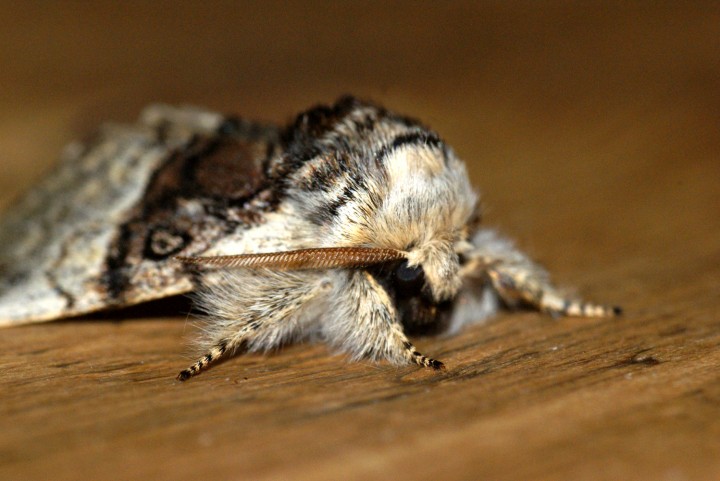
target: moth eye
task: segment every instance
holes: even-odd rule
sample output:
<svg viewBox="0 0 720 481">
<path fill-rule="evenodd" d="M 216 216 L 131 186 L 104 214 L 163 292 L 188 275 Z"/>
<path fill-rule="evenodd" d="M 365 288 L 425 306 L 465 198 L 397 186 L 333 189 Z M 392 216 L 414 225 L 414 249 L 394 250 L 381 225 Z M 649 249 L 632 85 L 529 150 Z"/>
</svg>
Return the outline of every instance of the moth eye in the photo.
<svg viewBox="0 0 720 481">
<path fill-rule="evenodd" d="M 461 266 L 465 265 L 468 261 L 468 259 L 466 255 L 462 253 L 461 253 L 459 254 L 458 255 L 458 261 Z"/>
<path fill-rule="evenodd" d="M 423 269 L 419 266 L 409 267 L 407 261 L 402 261 L 396 269 L 394 275 L 399 295 L 409 296 L 416 295 L 421 291 L 425 283 L 425 278 Z"/>
</svg>

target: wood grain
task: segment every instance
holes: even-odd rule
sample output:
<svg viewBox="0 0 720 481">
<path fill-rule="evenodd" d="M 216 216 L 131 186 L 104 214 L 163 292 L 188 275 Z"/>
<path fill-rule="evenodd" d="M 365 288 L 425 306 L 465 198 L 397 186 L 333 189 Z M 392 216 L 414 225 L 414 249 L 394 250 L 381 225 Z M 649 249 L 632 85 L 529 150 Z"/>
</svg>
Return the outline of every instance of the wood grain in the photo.
<svg viewBox="0 0 720 481">
<path fill-rule="evenodd" d="M 466 161 L 487 205 L 486 222 L 500 227 L 547 266 L 560 284 L 574 286 L 587 299 L 624 305 L 626 316 L 612 320 L 551 319 L 532 312 L 507 313 L 455 336 L 417 339 L 418 349 L 447 363 L 446 373 L 346 361 L 320 345 L 292 345 L 278 352 L 234 358 L 183 384 L 173 378 L 193 357 L 186 343 L 194 334 L 181 303 L 169 302 L 91 318 L 0 330 L 0 479 L 350 479 L 595 479 L 711 480 L 720 478 L 720 93 L 719 4 L 545 4 L 365 4 L 173 4 L 113 3 L 28 5 L 18 12 L 8 1 L 0 46 L 0 146 L 3 205 L 50 166 L 64 142 L 88 134 L 101 119 L 130 120 L 150 101 L 193 103 L 277 122 L 312 104 L 351 91 L 421 117 L 442 133 Z"/>
</svg>

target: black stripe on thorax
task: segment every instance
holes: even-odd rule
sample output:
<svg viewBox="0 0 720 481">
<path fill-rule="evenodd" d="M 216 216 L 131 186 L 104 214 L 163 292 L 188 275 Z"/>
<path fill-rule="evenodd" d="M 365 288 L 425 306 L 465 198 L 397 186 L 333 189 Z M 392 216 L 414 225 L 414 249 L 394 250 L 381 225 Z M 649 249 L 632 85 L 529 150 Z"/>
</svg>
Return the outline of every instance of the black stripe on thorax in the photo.
<svg viewBox="0 0 720 481">
<path fill-rule="evenodd" d="M 375 175 L 385 172 L 385 159 L 395 151 L 404 147 L 421 145 L 441 150 L 447 163 L 447 154 L 445 145 L 437 135 L 428 131 L 413 131 L 396 136 L 392 141 L 382 146 L 370 159 L 360 159 L 354 162 L 347 158 L 354 153 L 342 152 L 342 155 L 335 154 L 312 169 L 305 178 L 299 179 L 298 187 L 305 191 L 318 192 L 324 192 L 329 195 L 339 182 L 346 182 L 345 186 L 337 196 L 331 198 L 310 215 L 310 220 L 320 225 L 333 221 L 342 207 L 356 199 L 360 195 L 367 196 L 368 200 L 376 204 L 382 203 L 382 199 L 371 199 L 371 194 L 368 190 L 365 176 L 370 174 L 369 169 L 361 167 L 363 160 L 367 162 L 375 162 Z M 359 150 L 355 155 L 363 155 Z M 352 165 L 353 171 L 348 172 Z"/>
<path fill-rule="evenodd" d="M 377 167 L 383 168 L 385 159 L 391 155 L 395 151 L 404 147 L 413 146 L 424 146 L 441 150 L 446 164 L 447 162 L 447 148 L 442 140 L 433 132 L 424 130 L 405 133 L 397 136 L 390 142 L 384 145 L 376 151 L 374 157 Z"/>
<path fill-rule="evenodd" d="M 348 177 L 344 177 L 344 186 L 340 193 L 333 197 L 328 197 L 327 201 L 322 204 L 316 211 L 309 215 L 309 219 L 314 223 L 320 225 L 331 222 L 337 217 L 339 211 L 342 207 L 356 199 L 360 195 L 366 197 L 370 195 L 365 177 L 365 172 L 361 170 L 356 170 Z M 326 193 L 329 196 L 330 192 Z"/>
<path fill-rule="evenodd" d="M 380 107 L 362 102 L 352 97 L 344 97 L 332 106 L 319 106 L 299 115 L 294 122 L 283 131 L 280 138 L 283 151 L 282 157 L 274 161 L 268 168 L 267 174 L 278 188 L 284 189 L 288 187 L 287 179 L 309 162 L 320 157 L 328 159 L 328 163 L 320 165 L 316 168 L 317 177 L 308 176 L 304 185 L 299 186 L 306 190 L 319 189 L 325 191 L 331 190 L 337 178 L 347 167 L 347 161 L 350 156 L 360 155 L 377 125 L 388 120 L 403 124 L 411 120 L 395 116 Z M 352 130 L 350 135 L 340 133 L 340 125 Z M 365 112 L 364 116 L 354 115 L 361 110 Z"/>
</svg>

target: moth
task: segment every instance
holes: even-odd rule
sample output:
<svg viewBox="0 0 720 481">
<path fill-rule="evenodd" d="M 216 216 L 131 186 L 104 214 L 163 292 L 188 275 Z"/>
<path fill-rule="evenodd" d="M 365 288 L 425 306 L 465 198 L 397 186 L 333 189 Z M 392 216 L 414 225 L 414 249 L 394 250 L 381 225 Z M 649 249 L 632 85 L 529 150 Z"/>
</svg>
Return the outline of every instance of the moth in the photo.
<svg viewBox="0 0 720 481">
<path fill-rule="evenodd" d="M 442 369 L 444 363 L 418 353 L 406 333 L 455 331 L 493 315 L 499 307 L 525 305 L 556 316 L 604 317 L 619 314 L 619 309 L 566 298 L 550 283 L 547 273 L 496 231 L 481 226 L 478 195 L 471 185 L 464 164 L 436 133 L 418 121 L 348 96 L 331 105 L 311 108 L 284 127 L 263 124 L 192 107 L 150 106 L 135 125 L 106 125 L 87 142 L 70 144 L 55 170 L 14 204 L 0 221 L 0 326 L 47 321 L 191 292 L 204 322 L 201 344 L 206 354 L 177 377 L 186 380 L 221 358 L 241 350 L 266 350 L 290 341 L 319 338 L 351 356 Z"/>
</svg>

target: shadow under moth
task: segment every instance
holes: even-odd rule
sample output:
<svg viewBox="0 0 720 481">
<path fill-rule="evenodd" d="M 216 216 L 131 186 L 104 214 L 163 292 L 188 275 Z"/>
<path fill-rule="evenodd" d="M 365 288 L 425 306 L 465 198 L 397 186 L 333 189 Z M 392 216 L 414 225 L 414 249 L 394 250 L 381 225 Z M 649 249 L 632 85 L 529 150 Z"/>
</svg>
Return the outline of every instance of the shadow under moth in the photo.
<svg viewBox="0 0 720 481">
<path fill-rule="evenodd" d="M 158 105 L 145 109 L 136 125 L 105 125 L 89 142 L 70 144 L 57 168 L 9 209 L 0 222 L 0 325 L 6 326 L 57 319 L 191 292 L 204 324 L 201 344 L 205 355 L 177 376 L 183 381 L 237 350 L 263 350 L 301 339 L 321 339 L 355 359 L 365 358 L 442 369 L 443 364 L 418 352 L 405 333 L 434 331 L 453 333 L 496 312 L 499 306 L 526 305 L 554 315 L 603 317 L 618 314 L 620 310 L 565 298 L 550 282 L 545 271 L 493 230 L 481 227 L 478 197 L 470 184 L 465 165 L 437 135 L 418 121 L 348 96 L 333 105 L 311 108 L 285 127 L 264 125 L 195 108 Z"/>
</svg>

